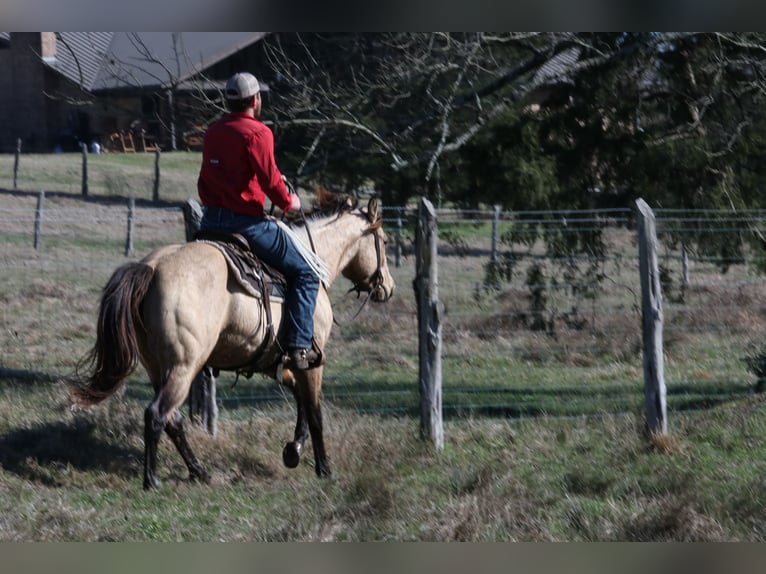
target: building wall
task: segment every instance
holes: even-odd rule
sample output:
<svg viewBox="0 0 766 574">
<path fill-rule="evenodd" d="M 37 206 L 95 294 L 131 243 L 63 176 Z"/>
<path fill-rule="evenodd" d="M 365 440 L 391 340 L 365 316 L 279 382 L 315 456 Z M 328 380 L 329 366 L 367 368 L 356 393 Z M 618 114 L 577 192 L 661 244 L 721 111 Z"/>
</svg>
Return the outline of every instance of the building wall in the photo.
<svg viewBox="0 0 766 574">
<path fill-rule="evenodd" d="M 171 149 L 172 133 L 178 149 L 188 149 L 187 135 L 197 139 L 206 126 L 220 114 L 214 109 L 205 109 L 191 92 L 173 93 L 174 113 L 170 114 L 168 94 L 151 87 L 92 93 L 85 93 L 74 83 L 45 63 L 44 59 L 53 58 L 65 48 L 57 43 L 56 34 L 52 32 L 11 33 L 7 47 L 0 47 L 0 153 L 12 153 L 16 148 L 17 139 L 21 139 L 23 152 L 51 153 L 58 146 L 65 151 L 75 151 L 79 142 L 98 141 L 107 148 L 111 133 L 130 130 L 140 132 L 142 128 L 166 150 Z M 270 84 L 271 78 L 262 76 L 266 66 L 262 65 L 259 51 L 251 46 L 223 60 L 206 72 L 206 76 L 224 80 L 233 71 L 251 69 Z"/>
<path fill-rule="evenodd" d="M 0 153 L 9 152 L 15 149 L 15 143 L 11 148 L 11 140 L 15 141 L 15 126 L 10 123 L 14 115 L 11 112 L 12 105 L 13 87 L 11 65 L 11 51 L 10 46 L 6 47 L 0 47 Z"/>
<path fill-rule="evenodd" d="M 55 33 L 49 32 L 19 33 L 15 32 L 10 35 L 9 47 L 0 50 L 0 153 L 10 153 L 16 150 L 17 139 L 22 139 L 22 151 L 29 153 L 51 153 L 57 146 L 67 151 L 77 150 L 79 140 L 91 141 L 93 131 L 90 119 L 90 113 L 93 107 L 93 98 L 43 62 L 43 58 L 55 58 L 57 49 Z"/>
<path fill-rule="evenodd" d="M 7 152 L 15 150 L 17 138 L 21 138 L 23 149 L 30 151 L 42 151 L 48 146 L 49 138 L 47 123 L 47 108 L 44 94 L 45 82 L 44 66 L 40 59 L 43 52 L 43 34 L 39 33 L 12 33 L 9 47 L 0 51 L 0 70 L 5 70 L 0 75 L 0 151 Z"/>
</svg>

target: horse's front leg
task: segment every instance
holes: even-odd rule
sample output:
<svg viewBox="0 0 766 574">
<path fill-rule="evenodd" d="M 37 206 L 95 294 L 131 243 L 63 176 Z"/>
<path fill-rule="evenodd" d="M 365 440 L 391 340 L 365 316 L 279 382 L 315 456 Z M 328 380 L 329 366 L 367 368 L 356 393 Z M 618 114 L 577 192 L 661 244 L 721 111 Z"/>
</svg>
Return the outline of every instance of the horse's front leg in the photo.
<svg viewBox="0 0 766 574">
<path fill-rule="evenodd" d="M 331 477 L 331 471 L 324 444 L 322 415 L 320 404 L 320 398 L 323 368 L 319 367 L 299 373 L 296 386 L 299 391 L 311 437 L 315 460 L 315 471 L 318 477 Z"/>
<path fill-rule="evenodd" d="M 315 470 L 318 476 L 323 477 L 330 476 L 331 472 L 324 445 L 322 419 L 319 399 L 321 390 L 322 366 L 307 371 L 287 372 L 284 383 L 290 386 L 296 399 L 297 417 L 294 440 L 286 445 L 283 450 L 283 463 L 290 468 L 297 467 L 306 440 L 310 433 L 315 457 Z"/>
<path fill-rule="evenodd" d="M 294 468 L 298 466 L 303 450 L 305 442 L 309 435 L 308 424 L 306 419 L 305 410 L 296 385 L 295 376 L 291 370 L 285 370 L 283 374 L 283 384 L 291 389 L 296 402 L 297 412 L 297 418 L 293 441 L 287 443 L 284 448 L 282 453 L 284 465 L 289 468 Z"/>
</svg>

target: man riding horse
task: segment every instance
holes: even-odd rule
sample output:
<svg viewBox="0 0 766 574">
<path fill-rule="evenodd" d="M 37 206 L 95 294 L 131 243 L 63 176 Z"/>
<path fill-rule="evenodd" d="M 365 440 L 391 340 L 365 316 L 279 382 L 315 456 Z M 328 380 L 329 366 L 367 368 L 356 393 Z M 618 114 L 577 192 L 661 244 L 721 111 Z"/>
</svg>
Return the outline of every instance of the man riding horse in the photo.
<svg viewBox="0 0 766 574">
<path fill-rule="evenodd" d="M 313 318 L 320 278 L 299 252 L 292 240 L 274 219 L 265 214 L 264 206 L 266 197 L 283 211 L 299 210 L 301 206 L 298 196 L 288 192 L 284 178 L 277 167 L 274 156 L 274 140 L 272 131 L 259 120 L 262 107 L 261 88 L 256 78 L 248 73 L 237 73 L 226 81 L 225 95 L 230 113 L 211 125 L 204 136 L 202 163 L 198 180 L 198 191 L 201 202 L 206 208 L 199 229 L 238 233 L 246 238 L 253 253 L 264 262 L 281 272 L 287 281 L 285 324 L 286 332 L 284 343 L 289 353 L 289 366 L 296 370 L 307 370 L 320 362 L 320 355 L 313 347 Z"/>
</svg>

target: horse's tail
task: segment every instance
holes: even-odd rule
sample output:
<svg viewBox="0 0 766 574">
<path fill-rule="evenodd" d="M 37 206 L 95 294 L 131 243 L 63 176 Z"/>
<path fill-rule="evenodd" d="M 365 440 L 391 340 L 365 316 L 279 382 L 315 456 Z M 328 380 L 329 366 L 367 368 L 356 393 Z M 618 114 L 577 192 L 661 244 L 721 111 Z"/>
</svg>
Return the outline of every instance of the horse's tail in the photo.
<svg viewBox="0 0 766 574">
<path fill-rule="evenodd" d="M 136 334 L 136 325 L 143 327 L 140 315 L 140 305 L 151 284 L 154 272 L 151 266 L 141 263 L 134 262 L 123 265 L 116 270 L 104 288 L 101 298 L 98 317 L 96 342 L 91 350 L 77 365 L 77 374 L 72 382 L 72 394 L 79 404 L 86 406 L 96 404 L 112 396 L 137 367 L 139 358 L 139 349 Z M 82 369 L 87 369 L 90 374 L 80 375 Z"/>
</svg>

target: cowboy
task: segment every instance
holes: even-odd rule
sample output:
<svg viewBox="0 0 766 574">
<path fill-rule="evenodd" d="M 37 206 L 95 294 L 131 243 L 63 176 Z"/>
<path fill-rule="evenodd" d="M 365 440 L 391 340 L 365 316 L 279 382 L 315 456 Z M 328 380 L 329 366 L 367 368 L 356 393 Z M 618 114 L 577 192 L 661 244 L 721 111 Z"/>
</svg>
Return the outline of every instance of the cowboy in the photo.
<svg viewBox="0 0 766 574">
<path fill-rule="evenodd" d="M 261 88 L 256 78 L 250 73 L 237 73 L 227 80 L 225 94 L 229 113 L 208 127 L 204 137 L 202 163 L 198 180 L 198 194 L 205 209 L 199 229 L 239 233 L 246 238 L 253 253 L 264 262 L 282 273 L 287 281 L 284 316 L 285 340 L 291 367 L 297 370 L 309 370 L 320 357 L 312 347 L 313 321 L 319 278 L 302 256 L 290 238 L 274 219 L 266 215 L 264 207 L 266 197 L 283 211 L 299 210 L 301 206 L 298 194 L 289 194 L 284 178 L 277 167 L 274 156 L 274 139 L 272 131 L 259 120 L 262 107 Z"/>
</svg>

